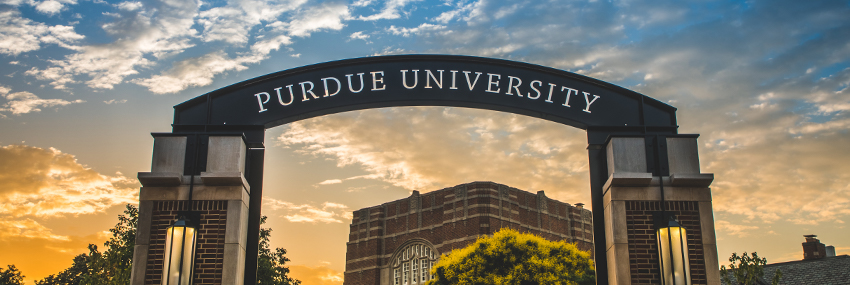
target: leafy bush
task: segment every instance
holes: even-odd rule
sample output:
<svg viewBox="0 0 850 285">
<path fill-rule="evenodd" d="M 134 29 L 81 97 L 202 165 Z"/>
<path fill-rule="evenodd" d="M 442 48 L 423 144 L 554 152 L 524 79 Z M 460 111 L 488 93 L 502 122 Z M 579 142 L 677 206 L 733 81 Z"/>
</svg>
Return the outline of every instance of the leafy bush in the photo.
<svg viewBox="0 0 850 285">
<path fill-rule="evenodd" d="M 481 237 L 474 243 L 462 249 L 453 250 L 450 254 L 442 256 L 431 272 L 436 277 L 426 284 L 428 285 L 467 284 L 507 284 L 526 285 L 537 284 L 541 285 L 556 284 L 595 284 L 595 275 L 594 266 L 589 253 L 578 249 L 575 245 L 562 241 L 550 241 L 536 235 L 521 233 L 511 229 L 502 229 L 491 236 Z"/>
</svg>

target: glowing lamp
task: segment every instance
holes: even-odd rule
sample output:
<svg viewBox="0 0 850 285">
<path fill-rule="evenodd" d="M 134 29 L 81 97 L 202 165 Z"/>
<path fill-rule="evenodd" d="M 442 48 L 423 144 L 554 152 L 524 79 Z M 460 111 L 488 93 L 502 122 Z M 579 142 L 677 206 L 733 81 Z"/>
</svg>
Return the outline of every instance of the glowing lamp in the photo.
<svg viewBox="0 0 850 285">
<path fill-rule="evenodd" d="M 167 229 L 166 240 L 166 244 L 164 256 L 162 285 L 186 285 L 191 284 L 194 255 L 197 233 L 195 225 L 182 214 L 175 223 Z"/>
<path fill-rule="evenodd" d="M 686 229 L 671 217 L 656 220 L 656 230 L 659 253 L 659 261 L 662 285 L 692 285 L 691 278 L 688 255 L 688 250 Z"/>
</svg>

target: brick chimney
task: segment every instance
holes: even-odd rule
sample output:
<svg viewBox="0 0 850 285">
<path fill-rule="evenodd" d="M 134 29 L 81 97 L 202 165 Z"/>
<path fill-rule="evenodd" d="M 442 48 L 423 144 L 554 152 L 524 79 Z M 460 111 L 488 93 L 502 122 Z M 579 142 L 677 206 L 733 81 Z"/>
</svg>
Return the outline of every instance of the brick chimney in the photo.
<svg viewBox="0 0 850 285">
<path fill-rule="evenodd" d="M 804 254 L 804 260 L 820 259 L 826 257 L 826 250 L 825 245 L 818 240 L 815 235 L 804 235 L 806 242 L 802 243 Z"/>
</svg>

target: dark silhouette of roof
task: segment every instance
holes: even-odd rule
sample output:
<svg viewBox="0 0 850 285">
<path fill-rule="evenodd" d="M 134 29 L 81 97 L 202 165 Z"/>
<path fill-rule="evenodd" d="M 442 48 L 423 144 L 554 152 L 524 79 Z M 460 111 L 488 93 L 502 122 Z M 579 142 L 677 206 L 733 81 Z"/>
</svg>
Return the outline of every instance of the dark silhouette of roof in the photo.
<svg viewBox="0 0 850 285">
<path fill-rule="evenodd" d="M 781 270 L 782 274 L 779 284 L 798 285 L 806 285 L 810 284 L 815 285 L 843 285 L 850 284 L 850 256 L 846 255 L 828 257 L 811 260 L 802 260 L 778 263 L 764 265 L 764 280 L 771 281 L 777 269 Z"/>
<path fill-rule="evenodd" d="M 759 284 L 770 284 L 777 269 L 782 272 L 782 276 L 779 282 L 780 285 L 846 285 L 850 284 L 850 256 L 846 255 L 836 256 L 810 260 L 802 260 L 778 263 L 768 264 L 764 266 L 764 276 Z M 730 276 L 734 280 L 734 276 Z"/>
</svg>

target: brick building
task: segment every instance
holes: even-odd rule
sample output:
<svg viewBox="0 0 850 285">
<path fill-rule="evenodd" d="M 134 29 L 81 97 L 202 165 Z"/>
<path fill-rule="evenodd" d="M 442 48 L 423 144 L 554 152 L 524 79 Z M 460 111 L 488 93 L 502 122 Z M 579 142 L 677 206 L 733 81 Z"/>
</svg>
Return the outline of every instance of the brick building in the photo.
<svg viewBox="0 0 850 285">
<path fill-rule="evenodd" d="M 579 204 L 575 206 L 548 198 L 542 190 L 535 194 L 493 182 L 473 182 L 422 194 L 415 190 L 410 197 L 355 211 L 353 216 L 347 248 L 344 284 L 349 285 L 359 284 L 404 285 L 421 284 L 430 279 L 429 270 L 440 255 L 473 243 L 479 235 L 487 235 L 506 227 L 535 234 L 550 240 L 565 240 L 575 244 L 583 250 L 593 251 L 592 220 L 591 212 Z"/>
</svg>

